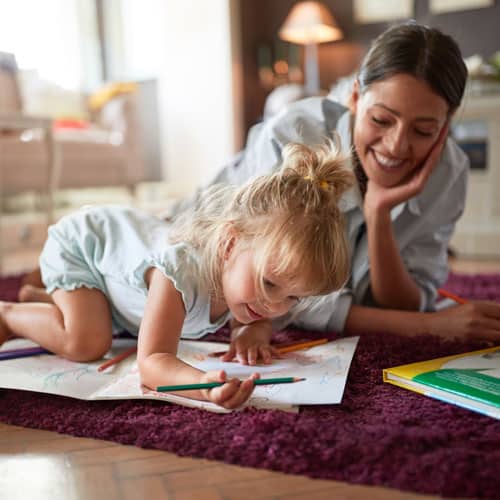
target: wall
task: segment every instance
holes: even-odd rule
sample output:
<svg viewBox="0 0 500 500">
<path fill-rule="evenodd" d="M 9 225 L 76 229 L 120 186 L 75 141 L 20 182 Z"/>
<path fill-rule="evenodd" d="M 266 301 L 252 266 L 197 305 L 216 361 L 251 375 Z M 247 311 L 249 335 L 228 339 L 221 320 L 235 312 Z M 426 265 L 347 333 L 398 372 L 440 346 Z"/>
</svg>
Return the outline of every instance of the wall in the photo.
<svg viewBox="0 0 500 500">
<path fill-rule="evenodd" d="M 241 0 L 241 17 L 244 70 L 245 74 L 244 91 L 244 123 L 246 129 L 260 119 L 267 92 L 261 88 L 257 78 L 257 50 L 260 43 L 274 44 L 279 29 L 296 0 Z M 486 57 L 491 56 L 495 51 L 500 50 L 500 37 L 498 27 L 500 19 L 500 2 L 496 2 L 493 7 L 436 15 L 431 15 L 428 8 L 428 0 L 414 0 L 414 18 L 419 22 L 439 28 L 453 36 L 459 44 L 465 57 L 478 53 Z M 344 32 L 345 37 L 344 41 L 322 44 L 319 48 L 321 87 L 327 89 L 340 76 L 346 75 L 359 60 L 372 39 L 385 29 L 390 24 L 386 23 L 360 25 L 354 24 L 352 0 L 323 0 L 333 14 Z"/>
<path fill-rule="evenodd" d="M 428 7 L 428 0 L 414 0 L 414 18 L 417 22 L 429 25 L 440 29 L 454 37 L 460 46 L 465 58 L 477 53 L 487 57 L 491 56 L 495 51 L 500 50 L 500 38 L 498 30 L 498 26 L 500 19 L 500 3 L 496 2 L 492 7 L 454 12 L 436 15 L 431 14 Z M 353 19 L 351 1 L 341 0 L 328 0 L 324 2 L 335 12 L 338 5 L 344 5 L 342 12 L 346 31 L 348 38 L 368 44 L 371 38 L 386 28 L 387 24 L 355 25 Z"/>
<path fill-rule="evenodd" d="M 156 87 L 150 89 L 148 110 L 143 110 L 142 115 L 148 114 L 145 133 L 149 136 L 157 135 L 161 151 L 161 164 L 149 178 L 156 180 L 160 178 L 172 183 L 174 193 L 187 194 L 209 178 L 241 145 L 241 118 L 238 113 L 238 104 L 243 100 L 239 94 L 242 80 L 238 21 L 238 0 L 142 0 L 101 0 L 107 41 L 106 60 L 107 77 L 114 80 L 156 81 Z M 157 88 L 157 98 L 151 93 Z M 153 102 L 156 109 L 150 109 Z"/>
<path fill-rule="evenodd" d="M 158 47 L 158 57 L 162 58 L 163 67 L 160 82 L 163 157 L 165 162 L 164 175 L 180 191 L 189 192 L 211 177 L 212 173 L 234 153 L 235 108 L 233 98 L 232 67 L 231 32 L 229 0 L 167 0 L 166 4 L 165 33 L 164 47 Z"/>
</svg>

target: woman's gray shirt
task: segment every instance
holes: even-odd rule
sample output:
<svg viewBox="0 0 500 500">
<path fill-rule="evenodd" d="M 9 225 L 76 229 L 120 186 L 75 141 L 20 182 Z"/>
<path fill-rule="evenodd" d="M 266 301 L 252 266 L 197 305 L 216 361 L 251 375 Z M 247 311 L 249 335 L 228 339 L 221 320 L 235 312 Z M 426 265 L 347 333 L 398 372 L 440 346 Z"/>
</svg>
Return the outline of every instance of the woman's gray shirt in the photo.
<svg viewBox="0 0 500 500">
<path fill-rule="evenodd" d="M 394 234 L 406 267 L 418 285 L 421 293 L 420 311 L 433 311 L 438 288 L 448 278 L 447 247 L 457 221 L 464 209 L 468 171 L 468 158 L 450 137 L 445 144 L 439 163 L 431 174 L 423 191 L 417 196 L 393 208 L 391 212 Z M 221 183 L 242 184 L 252 177 L 269 173 L 280 166 L 282 148 L 291 141 L 310 145 L 321 144 L 336 131 L 340 138 L 343 151 L 348 154 L 351 149 L 351 114 L 345 107 L 326 98 L 313 97 L 293 103 L 271 119 L 256 125 L 250 130 L 245 148 L 235 159 L 220 170 L 210 184 Z M 325 296 L 304 300 L 280 321 L 276 322 L 276 327 L 283 327 L 291 323 L 303 328 L 326 331 L 342 331 L 350 308 L 354 304 L 374 306 L 370 291 L 370 277 L 366 234 L 363 230 L 364 221 L 361 195 L 357 185 L 342 196 L 340 207 L 345 216 L 346 228 L 351 249 L 351 275 L 344 288 L 337 292 Z M 187 204 L 180 204 L 175 212 L 182 210 Z"/>
</svg>

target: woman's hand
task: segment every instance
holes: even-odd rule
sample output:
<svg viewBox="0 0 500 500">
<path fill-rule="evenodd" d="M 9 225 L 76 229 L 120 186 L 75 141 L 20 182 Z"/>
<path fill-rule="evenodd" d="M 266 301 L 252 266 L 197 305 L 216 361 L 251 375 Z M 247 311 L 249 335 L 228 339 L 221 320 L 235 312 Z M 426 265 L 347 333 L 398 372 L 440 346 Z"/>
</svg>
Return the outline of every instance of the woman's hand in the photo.
<svg viewBox="0 0 500 500">
<path fill-rule="evenodd" d="M 470 302 L 463 305 L 451 307 L 435 313 L 428 313 L 427 317 L 429 324 L 429 332 L 444 337 L 449 338 L 458 337 L 467 339 L 486 340 L 500 345 L 500 304 L 492 302 L 480 301 L 482 302 Z"/>
<path fill-rule="evenodd" d="M 423 165 L 410 174 L 409 178 L 392 187 L 385 187 L 369 179 L 363 207 L 368 243 L 368 256 L 370 264 L 370 277 L 373 300 L 380 306 L 391 309 L 418 310 L 420 305 L 421 293 L 416 281 L 407 268 L 394 233 L 391 212 L 392 208 L 421 192 L 425 185 L 431 172 L 437 164 L 448 132 L 447 122 L 441 129 L 439 137 L 431 149 Z"/>
<path fill-rule="evenodd" d="M 253 391 L 254 385 L 254 381 L 260 377 L 256 372 L 246 379 L 242 381 L 236 378 L 229 379 L 226 372 L 223 370 L 206 372 L 202 375 L 200 383 L 213 382 L 226 382 L 222 386 L 211 389 L 206 389 L 201 391 L 205 399 L 214 403 L 227 409 L 234 409 L 239 407 L 249 398 Z"/>
<path fill-rule="evenodd" d="M 271 346 L 270 342 L 272 331 L 272 327 L 269 320 L 262 320 L 246 325 L 242 325 L 232 326 L 232 337 L 230 347 L 227 353 L 220 358 L 223 361 L 231 361 L 235 358 L 243 365 L 255 366 L 260 358 L 266 364 L 271 364 L 273 356 L 280 357 L 277 349 Z"/>
<path fill-rule="evenodd" d="M 438 139 L 431 149 L 427 157 L 421 166 L 410 173 L 408 177 L 399 184 L 392 187 L 385 187 L 377 184 L 369 180 L 367 184 L 367 189 L 364 200 L 364 209 L 365 217 L 370 214 L 383 210 L 389 211 L 397 205 L 406 201 L 422 192 L 431 173 L 437 165 L 449 131 L 449 123 L 446 123 L 441 130 Z"/>
</svg>

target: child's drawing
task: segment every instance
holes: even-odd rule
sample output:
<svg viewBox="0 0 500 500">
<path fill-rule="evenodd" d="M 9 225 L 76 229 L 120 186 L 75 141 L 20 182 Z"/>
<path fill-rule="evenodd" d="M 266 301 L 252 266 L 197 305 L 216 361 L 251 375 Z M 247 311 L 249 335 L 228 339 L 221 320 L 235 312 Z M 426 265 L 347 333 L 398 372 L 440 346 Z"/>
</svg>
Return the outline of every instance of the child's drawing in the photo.
<svg viewBox="0 0 500 500">
<path fill-rule="evenodd" d="M 307 351 L 304 353 L 296 352 L 284 354 L 283 356 L 285 359 L 289 359 L 294 360 L 297 364 L 301 366 L 305 366 L 314 365 L 323 362 L 323 355 L 315 355 L 311 354 Z"/>
<path fill-rule="evenodd" d="M 245 366 L 235 362 L 223 362 L 208 355 L 212 352 L 225 349 L 225 344 L 191 341 L 180 341 L 178 356 L 190 364 L 204 370 L 225 369 L 230 376 L 243 378 L 254 372 L 259 372 L 262 378 L 269 377 L 296 376 L 305 377 L 305 381 L 290 384 L 258 385 L 245 405 L 263 408 L 276 408 L 292 412 L 299 404 L 332 404 L 341 402 L 348 369 L 357 343 L 358 337 L 350 337 L 314 347 L 300 353 L 290 353 L 269 365 Z M 98 373 L 97 368 L 102 361 L 88 364 L 72 362 L 53 355 L 43 355 L 34 357 L 10 360 L 0 362 L 0 387 L 29 390 L 56 394 L 89 400 L 110 399 L 134 399 L 138 398 L 157 399 L 218 412 L 227 411 L 211 403 L 193 400 L 183 397 L 181 393 L 160 393 L 142 387 L 135 357 L 131 356 L 115 366 L 114 370 Z M 131 345 L 119 339 L 114 342 L 112 351 L 105 357 L 115 356 Z M 10 340 L 3 345 L 2 350 L 30 346 L 11 344 Z"/>
<path fill-rule="evenodd" d="M 319 381 L 320 385 L 326 385 L 330 382 L 331 378 L 330 374 L 328 372 L 324 372 Z"/>
<path fill-rule="evenodd" d="M 52 387 L 56 388 L 64 383 L 68 377 L 72 378 L 76 382 L 80 381 L 83 376 L 90 373 L 95 373 L 95 370 L 91 370 L 88 366 L 75 367 L 77 368 L 56 372 L 46 376 L 43 380 L 43 386 L 49 389 Z"/>
</svg>

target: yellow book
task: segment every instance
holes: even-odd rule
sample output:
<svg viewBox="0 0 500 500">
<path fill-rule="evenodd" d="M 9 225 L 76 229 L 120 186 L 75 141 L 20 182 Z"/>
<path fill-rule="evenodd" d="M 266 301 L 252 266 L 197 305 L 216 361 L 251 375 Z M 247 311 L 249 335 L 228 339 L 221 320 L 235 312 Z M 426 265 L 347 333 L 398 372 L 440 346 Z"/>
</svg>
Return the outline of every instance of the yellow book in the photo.
<svg viewBox="0 0 500 500">
<path fill-rule="evenodd" d="M 495 418 L 500 420 L 500 346 L 456 355 L 384 369 L 383 374 L 384 381 L 445 402 L 454 404 Z"/>
</svg>

